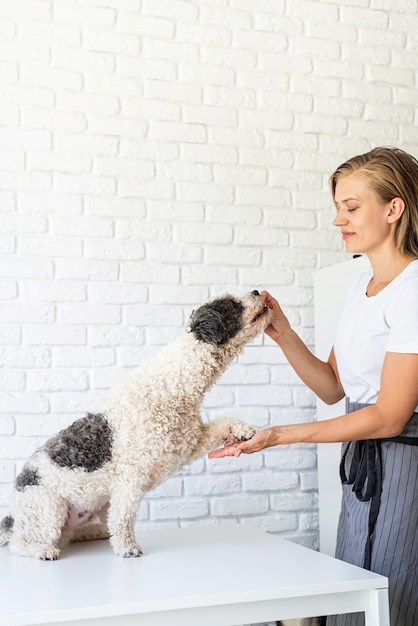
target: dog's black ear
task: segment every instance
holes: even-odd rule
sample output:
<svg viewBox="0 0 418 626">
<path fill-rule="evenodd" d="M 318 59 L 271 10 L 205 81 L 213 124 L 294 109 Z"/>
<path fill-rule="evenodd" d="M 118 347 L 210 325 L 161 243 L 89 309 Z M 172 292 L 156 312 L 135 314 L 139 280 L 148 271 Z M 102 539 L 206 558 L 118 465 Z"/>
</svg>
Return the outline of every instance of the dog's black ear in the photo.
<svg viewBox="0 0 418 626">
<path fill-rule="evenodd" d="M 227 333 L 221 314 L 208 305 L 204 305 L 192 313 L 188 327 L 189 332 L 191 332 L 198 341 L 220 345 L 227 341 Z"/>
<path fill-rule="evenodd" d="M 240 302 L 230 297 L 220 298 L 202 306 L 193 313 L 190 319 L 188 329 L 194 335 L 197 340 L 218 345 L 222 345 L 235 336 L 242 327 L 242 317 L 243 307 Z"/>
</svg>

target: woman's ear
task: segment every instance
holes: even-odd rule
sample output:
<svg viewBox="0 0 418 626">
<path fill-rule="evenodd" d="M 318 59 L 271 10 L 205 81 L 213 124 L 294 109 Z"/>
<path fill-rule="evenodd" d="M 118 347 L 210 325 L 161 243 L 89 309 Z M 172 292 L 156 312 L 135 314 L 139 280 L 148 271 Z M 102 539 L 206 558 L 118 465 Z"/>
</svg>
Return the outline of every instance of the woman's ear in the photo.
<svg viewBox="0 0 418 626">
<path fill-rule="evenodd" d="M 399 197 L 396 197 L 391 200 L 389 204 L 388 223 L 394 223 L 400 219 L 405 209 L 405 204 L 404 200 Z"/>
</svg>

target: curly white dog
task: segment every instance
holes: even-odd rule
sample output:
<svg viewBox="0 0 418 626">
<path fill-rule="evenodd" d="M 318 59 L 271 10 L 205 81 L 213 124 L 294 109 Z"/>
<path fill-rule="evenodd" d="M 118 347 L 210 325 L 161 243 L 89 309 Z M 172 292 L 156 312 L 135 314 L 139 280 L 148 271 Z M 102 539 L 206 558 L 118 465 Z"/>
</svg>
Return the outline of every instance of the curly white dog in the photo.
<svg viewBox="0 0 418 626">
<path fill-rule="evenodd" d="M 139 557 L 142 552 L 135 538 L 134 527 L 138 507 L 144 495 L 174 473 L 211 450 L 229 442 L 252 438 L 256 428 L 236 419 L 225 416 L 204 424 L 199 413 L 205 394 L 245 345 L 265 329 L 270 321 L 270 313 L 257 290 L 240 299 L 228 295 L 203 305 L 192 314 L 187 331 L 146 363 L 132 372 L 107 398 L 97 414 L 88 414 L 54 436 L 35 452 L 16 479 L 11 513 L 0 522 L 0 546 L 8 543 L 11 550 L 21 555 L 56 560 L 67 542 L 109 538 L 116 554 L 125 557 Z"/>
</svg>

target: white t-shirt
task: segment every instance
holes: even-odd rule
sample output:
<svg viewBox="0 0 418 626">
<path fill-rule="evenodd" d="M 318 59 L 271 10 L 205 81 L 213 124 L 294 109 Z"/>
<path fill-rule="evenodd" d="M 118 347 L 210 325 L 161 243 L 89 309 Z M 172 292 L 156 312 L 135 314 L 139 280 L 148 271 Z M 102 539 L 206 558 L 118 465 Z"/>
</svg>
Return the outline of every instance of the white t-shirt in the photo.
<svg viewBox="0 0 418 626">
<path fill-rule="evenodd" d="M 363 272 L 354 279 L 350 287 L 345 305 L 338 324 L 334 348 L 340 379 L 346 395 L 352 402 L 373 403 L 377 400 L 380 387 L 381 372 L 386 352 L 409 353 L 418 353 L 418 259 L 408 265 L 397 277 L 375 296 L 369 297 L 365 294 L 373 271 Z M 394 379 L 393 384 L 398 384 Z"/>
</svg>

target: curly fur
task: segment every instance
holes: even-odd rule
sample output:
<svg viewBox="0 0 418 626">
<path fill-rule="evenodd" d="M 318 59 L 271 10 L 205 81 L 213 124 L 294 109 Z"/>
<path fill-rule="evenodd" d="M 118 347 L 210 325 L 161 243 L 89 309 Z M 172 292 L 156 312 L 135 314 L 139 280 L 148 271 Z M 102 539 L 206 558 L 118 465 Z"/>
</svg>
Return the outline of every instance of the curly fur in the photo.
<svg viewBox="0 0 418 626">
<path fill-rule="evenodd" d="M 267 327 L 270 314 L 258 292 L 254 291 L 241 299 L 228 295 L 203 305 L 192 314 L 187 331 L 121 382 L 105 399 L 97 414 L 88 414 L 50 439 L 33 454 L 16 480 L 11 513 L 0 522 L 0 546 L 8 543 L 11 550 L 23 556 L 32 556 L 47 560 L 57 559 L 62 549 L 68 542 L 108 538 L 116 554 L 125 557 L 140 556 L 142 551 L 135 538 L 134 527 L 138 507 L 144 495 L 172 474 L 211 450 L 229 442 L 252 438 L 256 428 L 235 418 L 225 417 L 204 424 L 200 416 L 200 408 L 205 394 L 247 343 Z"/>
</svg>

